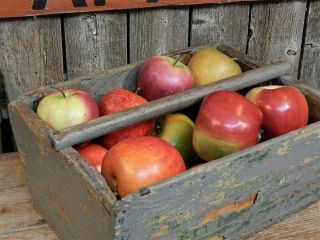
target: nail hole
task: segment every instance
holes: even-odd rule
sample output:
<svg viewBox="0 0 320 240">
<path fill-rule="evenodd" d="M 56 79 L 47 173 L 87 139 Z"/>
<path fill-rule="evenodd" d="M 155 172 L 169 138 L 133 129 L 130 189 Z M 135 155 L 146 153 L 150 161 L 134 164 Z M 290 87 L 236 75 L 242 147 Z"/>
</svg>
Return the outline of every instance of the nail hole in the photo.
<svg viewBox="0 0 320 240">
<path fill-rule="evenodd" d="M 258 197 L 258 195 L 260 191 L 258 191 L 255 196 L 253 202 L 254 205 Z"/>
<path fill-rule="evenodd" d="M 291 56 L 295 56 L 297 53 L 295 50 L 291 49 L 290 49 L 287 51 L 287 55 Z"/>
<path fill-rule="evenodd" d="M 147 188 L 143 188 L 139 190 L 139 192 L 140 196 L 144 196 L 149 194 L 151 191 Z"/>
</svg>

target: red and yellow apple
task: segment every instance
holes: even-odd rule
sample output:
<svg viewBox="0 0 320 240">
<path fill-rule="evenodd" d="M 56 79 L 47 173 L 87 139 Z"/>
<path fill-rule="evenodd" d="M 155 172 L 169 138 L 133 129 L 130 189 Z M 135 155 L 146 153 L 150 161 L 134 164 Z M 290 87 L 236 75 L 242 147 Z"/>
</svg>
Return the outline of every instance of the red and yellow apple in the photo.
<svg viewBox="0 0 320 240">
<path fill-rule="evenodd" d="M 58 131 L 99 117 L 99 109 L 97 104 L 95 100 L 87 93 L 81 90 L 75 89 L 65 89 L 61 90 L 58 90 L 51 92 L 42 99 L 39 104 L 37 108 L 37 113 L 39 117 L 50 125 L 54 130 Z"/>
<path fill-rule="evenodd" d="M 93 143 L 89 143 L 89 144 L 77 150 L 78 152 L 84 160 L 97 169 L 100 174 L 101 172 L 101 168 L 103 160 L 105 156 L 108 151 L 107 149 L 97 144 Z"/>
<path fill-rule="evenodd" d="M 157 136 L 162 139 L 169 143 L 179 151 L 184 160 L 187 167 L 191 167 L 195 163 L 196 155 L 195 151 L 193 150 L 192 141 L 193 132 L 194 128 L 194 124 L 192 120 L 184 114 L 178 113 L 174 113 L 172 114 L 168 114 L 160 118 L 157 122 L 158 134 Z"/>
<path fill-rule="evenodd" d="M 207 161 L 213 160 L 257 144 L 261 125 L 262 123 L 262 111 L 254 104 L 239 94 L 228 90 L 224 90 L 215 92 L 206 96 L 201 106 L 195 122 L 195 127 L 193 135 L 193 145 L 196 152 L 201 158 Z"/>
<path fill-rule="evenodd" d="M 136 94 L 125 89 L 114 89 L 107 93 L 101 100 L 99 104 L 100 114 L 102 116 L 118 112 L 137 106 L 141 105 L 148 102 L 147 100 L 140 96 Z M 145 122 L 144 122 L 133 125 L 108 134 L 100 138 L 100 144 L 109 149 L 111 147 L 119 142 L 129 138 L 143 136 L 151 134 L 155 125 L 155 120 L 150 120 Z"/>
<path fill-rule="evenodd" d="M 290 86 L 278 86 L 273 85 L 269 86 L 259 87 L 250 90 L 246 95 L 246 98 L 256 104 L 261 110 L 263 114 L 263 122 L 262 127 L 263 131 L 262 135 L 264 139 L 268 139 L 282 135 L 291 131 L 305 126 L 308 122 L 308 105 L 306 100 L 304 96 L 297 88 Z"/>
<path fill-rule="evenodd" d="M 141 95 L 148 100 L 154 100 L 180 92 L 184 91 L 193 87 L 193 78 L 192 74 L 190 70 L 186 65 L 179 61 L 173 58 L 165 56 L 154 56 L 145 62 L 140 69 L 137 79 L 137 84 L 141 91 Z"/>
<path fill-rule="evenodd" d="M 111 189 L 118 192 L 121 198 L 130 193 L 134 192 L 141 188 L 146 187 L 150 185 L 174 176 L 185 171 L 186 169 L 183 159 L 177 150 L 167 142 L 159 138 L 150 136 L 142 136 L 144 137 L 131 138 L 123 141 L 113 146 L 105 156 L 102 167 L 102 173 Z"/>
</svg>

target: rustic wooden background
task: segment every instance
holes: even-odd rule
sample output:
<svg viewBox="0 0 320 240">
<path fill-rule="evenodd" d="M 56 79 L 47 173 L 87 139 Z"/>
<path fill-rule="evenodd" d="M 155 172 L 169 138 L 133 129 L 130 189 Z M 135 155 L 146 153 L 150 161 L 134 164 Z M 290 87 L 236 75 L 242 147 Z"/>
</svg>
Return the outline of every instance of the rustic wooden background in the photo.
<svg viewBox="0 0 320 240">
<path fill-rule="evenodd" d="M 0 151 L 7 152 L 12 150 L 10 129 L 7 111 L 7 103 L 17 98 L 20 94 L 40 86 L 69 79 L 147 58 L 152 55 L 168 52 L 185 48 L 189 46 L 213 41 L 227 44 L 265 62 L 271 62 L 281 60 L 287 60 L 293 64 L 292 75 L 309 85 L 320 88 L 320 17 L 320 1 L 304 0 L 261 3 L 243 3 L 223 5 L 207 5 L 184 7 L 171 7 L 167 8 L 86 14 L 61 15 L 0 21 L 0 74 L 1 136 Z"/>
</svg>

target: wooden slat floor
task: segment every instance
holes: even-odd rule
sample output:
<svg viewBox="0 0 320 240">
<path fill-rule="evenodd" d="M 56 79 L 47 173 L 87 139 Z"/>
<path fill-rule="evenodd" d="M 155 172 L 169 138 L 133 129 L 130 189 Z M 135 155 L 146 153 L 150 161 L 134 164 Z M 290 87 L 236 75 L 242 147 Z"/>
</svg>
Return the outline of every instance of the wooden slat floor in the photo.
<svg viewBox="0 0 320 240">
<path fill-rule="evenodd" d="M 45 222 L 32 206 L 32 200 L 26 182 L 26 178 L 22 163 L 20 160 L 18 153 L 0 154 L 0 240 L 59 240 L 56 236 Z M 280 222 L 252 236 L 249 240 L 267 240 L 271 239 L 280 240 L 320 240 L 320 201 L 316 203 Z"/>
</svg>

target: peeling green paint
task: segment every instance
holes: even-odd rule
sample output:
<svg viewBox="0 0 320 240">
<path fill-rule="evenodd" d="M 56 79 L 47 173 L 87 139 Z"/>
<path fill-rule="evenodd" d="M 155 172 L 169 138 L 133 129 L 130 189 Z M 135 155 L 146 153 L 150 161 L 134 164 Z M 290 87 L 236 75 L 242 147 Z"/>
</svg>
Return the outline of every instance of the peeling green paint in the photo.
<svg viewBox="0 0 320 240">
<path fill-rule="evenodd" d="M 309 164 L 317 160 L 320 160 L 320 156 L 318 155 L 317 155 L 313 157 L 308 157 L 303 160 L 304 165 L 305 164 Z"/>
<path fill-rule="evenodd" d="M 183 184 L 184 189 L 185 188 L 189 188 L 191 186 L 195 184 L 195 180 L 190 179 L 186 180 Z"/>
<path fill-rule="evenodd" d="M 200 240 L 206 237 L 216 234 L 218 226 L 218 220 L 211 222 L 201 227 L 194 229 L 189 230 L 185 232 L 178 237 L 179 240 Z"/>
<path fill-rule="evenodd" d="M 216 183 L 216 185 L 219 189 L 220 188 L 224 188 L 233 187 L 235 183 L 235 178 L 231 178 L 224 181 L 220 180 Z"/>
</svg>

